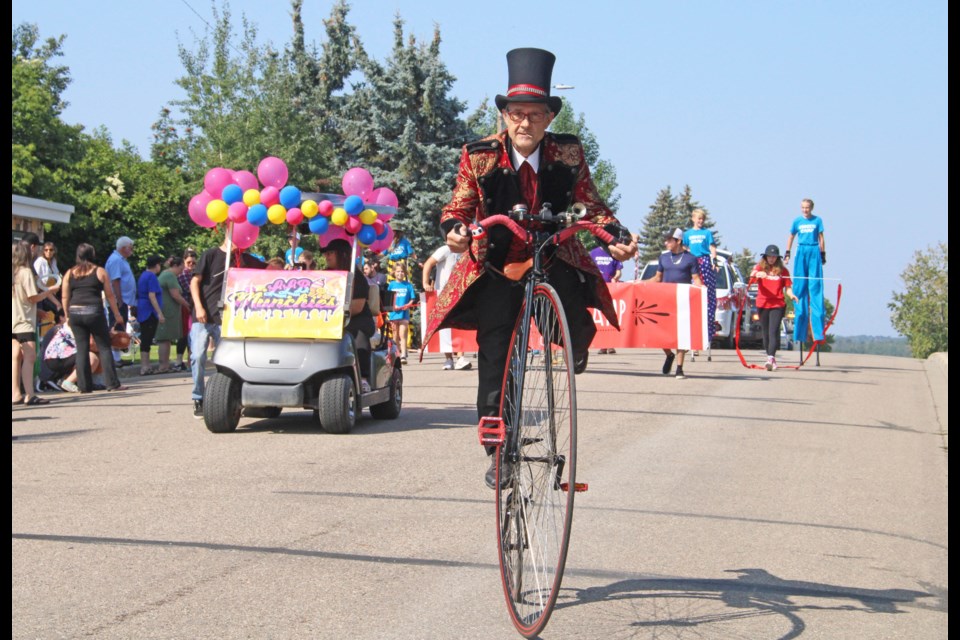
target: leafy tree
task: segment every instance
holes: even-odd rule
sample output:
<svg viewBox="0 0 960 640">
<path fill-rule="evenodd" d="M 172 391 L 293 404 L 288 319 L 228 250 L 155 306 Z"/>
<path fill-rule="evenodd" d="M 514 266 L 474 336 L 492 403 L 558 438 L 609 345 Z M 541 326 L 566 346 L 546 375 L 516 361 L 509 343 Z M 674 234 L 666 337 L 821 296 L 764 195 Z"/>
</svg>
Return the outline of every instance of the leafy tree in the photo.
<svg viewBox="0 0 960 640">
<path fill-rule="evenodd" d="M 620 195 L 616 193 L 617 184 L 615 167 L 608 161 L 600 158 L 599 143 L 594 133 L 587 127 L 583 113 L 576 115 L 571 101 L 563 97 L 563 107 L 551 124 L 550 130 L 557 133 L 573 134 L 579 138 L 584 150 L 585 159 L 590 170 L 593 181 L 596 186 L 601 197 L 614 212 L 619 208 Z"/>
<path fill-rule="evenodd" d="M 946 243 L 942 242 L 935 246 L 914 253 L 914 261 L 900 274 L 905 287 L 902 292 L 893 292 L 893 300 L 887 305 L 891 312 L 891 321 L 897 332 L 907 338 L 914 357 L 925 358 L 938 351 L 948 352 L 948 249 Z"/>
<path fill-rule="evenodd" d="M 758 262 L 758 259 L 752 251 L 748 248 L 744 247 L 739 253 L 733 254 L 733 262 L 740 270 L 744 277 L 749 279 L 749 275 Z"/>
<path fill-rule="evenodd" d="M 65 35 L 41 41 L 37 25 L 24 23 L 14 29 L 12 37 L 11 115 L 12 127 L 12 192 L 34 198 L 65 202 L 60 183 L 82 156 L 82 127 L 68 125 L 60 119 L 67 104 L 61 97 L 71 81 L 68 67 L 55 64 L 55 59 L 63 55 L 62 47 Z"/>
<path fill-rule="evenodd" d="M 656 200 L 645 218 L 643 228 L 640 233 L 638 258 L 639 264 L 643 264 L 658 257 L 664 249 L 663 238 L 666 231 L 675 227 L 674 201 L 669 185 L 658 193 Z"/>
</svg>

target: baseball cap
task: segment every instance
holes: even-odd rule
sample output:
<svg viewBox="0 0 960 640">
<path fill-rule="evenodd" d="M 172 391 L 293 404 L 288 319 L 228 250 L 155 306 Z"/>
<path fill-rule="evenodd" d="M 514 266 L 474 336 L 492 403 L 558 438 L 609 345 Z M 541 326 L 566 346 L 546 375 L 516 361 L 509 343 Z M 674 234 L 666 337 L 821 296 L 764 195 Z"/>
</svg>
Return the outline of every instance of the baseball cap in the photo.
<svg viewBox="0 0 960 640">
<path fill-rule="evenodd" d="M 683 231 L 678 228 L 673 229 L 665 231 L 664 235 L 664 239 L 671 239 L 682 240 L 683 236 Z"/>
<path fill-rule="evenodd" d="M 288 238 L 296 238 L 298 241 L 301 237 L 301 236 L 299 232 L 292 232 L 288 234 Z"/>
<path fill-rule="evenodd" d="M 134 245 L 134 241 L 130 237 L 126 236 L 123 236 L 118 239 L 116 243 L 116 247 L 118 250 L 122 248 L 128 247 L 132 247 Z"/>
</svg>

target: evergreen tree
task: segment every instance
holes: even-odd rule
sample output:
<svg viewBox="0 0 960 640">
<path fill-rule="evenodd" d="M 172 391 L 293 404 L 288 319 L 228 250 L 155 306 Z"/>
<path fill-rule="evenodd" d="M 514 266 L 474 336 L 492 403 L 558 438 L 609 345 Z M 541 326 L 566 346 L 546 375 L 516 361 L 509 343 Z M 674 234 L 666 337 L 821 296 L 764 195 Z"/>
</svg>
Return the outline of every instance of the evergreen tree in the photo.
<svg viewBox="0 0 960 640">
<path fill-rule="evenodd" d="M 738 253 L 733 253 L 733 262 L 738 267 L 745 278 L 749 279 L 749 275 L 752 271 L 759 261 L 759 257 L 754 254 L 751 250 L 745 247 Z M 788 303 L 792 303 L 788 297 Z"/>
<path fill-rule="evenodd" d="M 646 262 L 657 258 L 664 250 L 663 238 L 666 231 L 678 227 L 675 223 L 674 202 L 670 186 L 667 186 L 658 193 L 655 203 L 650 206 L 650 210 L 644 220 L 644 225 L 639 235 L 639 250 L 637 256 L 638 265 L 642 266 Z"/>
<path fill-rule="evenodd" d="M 338 127 L 343 134 L 343 142 L 372 174 L 376 185 L 390 187 L 397 195 L 403 212 L 390 223 L 405 232 L 420 257 L 426 255 L 442 242 L 438 235 L 440 209 L 448 202 L 458 164 L 461 144 L 474 137 L 460 116 L 466 104 L 448 95 L 455 79 L 440 58 L 440 31 L 435 29 L 431 42 L 422 45 L 412 36 L 405 38 L 402 20 L 398 15 L 394 21 L 394 47 L 389 57 L 383 65 L 364 55 L 360 59 L 364 80 L 345 101 L 344 108 L 336 116 Z"/>
<path fill-rule="evenodd" d="M 908 339 L 914 358 L 925 358 L 936 352 L 947 352 L 949 335 L 948 314 L 948 245 L 942 242 L 935 246 L 914 253 L 914 260 L 900 275 L 906 288 L 901 292 L 894 292 L 892 301 L 888 304 L 894 329 Z"/>
</svg>

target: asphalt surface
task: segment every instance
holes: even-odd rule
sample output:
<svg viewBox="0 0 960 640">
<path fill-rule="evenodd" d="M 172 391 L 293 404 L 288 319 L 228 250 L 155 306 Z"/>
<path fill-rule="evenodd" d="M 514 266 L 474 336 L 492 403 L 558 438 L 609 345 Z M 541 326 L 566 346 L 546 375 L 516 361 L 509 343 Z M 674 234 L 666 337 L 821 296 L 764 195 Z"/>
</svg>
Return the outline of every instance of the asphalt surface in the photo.
<svg viewBox="0 0 960 640">
<path fill-rule="evenodd" d="M 192 416 L 189 374 L 125 378 L 129 391 L 48 395 L 51 405 L 12 409 L 12 638 L 154 638 L 489 639 L 518 637 L 507 616 L 498 573 L 493 494 L 481 482 L 486 463 L 475 430 L 476 371 L 443 371 L 439 355 L 405 366 L 404 409 L 394 422 L 365 418 L 351 434 L 333 435 L 319 430 L 308 411 L 286 411 L 275 420 L 243 418 L 236 433 L 214 435 Z M 542 638 L 741 639 L 947 638 L 948 583 L 946 361 L 823 353 L 820 366 L 770 372 L 742 368 L 733 351 L 717 350 L 685 364 L 686 381 L 660 375 L 662 355 L 652 350 L 629 350 L 599 357 L 593 349 L 589 370 L 578 378 L 579 479 L 591 488 L 577 496 L 571 546 L 560 600 Z"/>
</svg>

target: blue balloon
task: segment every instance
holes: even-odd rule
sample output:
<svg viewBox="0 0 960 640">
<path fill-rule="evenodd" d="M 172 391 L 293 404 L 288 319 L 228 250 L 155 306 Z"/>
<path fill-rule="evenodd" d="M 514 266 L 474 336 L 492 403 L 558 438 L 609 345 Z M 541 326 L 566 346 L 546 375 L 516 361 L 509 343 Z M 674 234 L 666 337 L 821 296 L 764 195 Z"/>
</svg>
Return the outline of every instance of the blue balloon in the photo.
<svg viewBox="0 0 960 640">
<path fill-rule="evenodd" d="M 342 206 L 348 215 L 353 216 L 357 216 L 364 210 L 365 206 L 361 197 L 356 195 L 351 195 L 345 199 Z"/>
<path fill-rule="evenodd" d="M 317 215 L 309 220 L 309 228 L 311 232 L 316 234 L 321 235 L 327 231 L 329 227 L 329 218 L 325 217 L 321 215 Z"/>
<path fill-rule="evenodd" d="M 247 222 L 255 226 L 260 227 L 264 225 L 268 220 L 267 211 L 268 211 L 266 206 L 258 203 L 250 207 L 247 212 Z"/>
<path fill-rule="evenodd" d="M 376 232 L 372 226 L 368 225 L 364 225 L 357 234 L 357 238 L 359 242 L 365 245 L 369 245 L 376 241 Z"/>
<path fill-rule="evenodd" d="M 229 184 L 223 188 L 221 195 L 221 199 L 229 205 L 242 200 L 243 192 L 242 188 L 236 184 Z"/>
<path fill-rule="evenodd" d="M 279 195 L 280 203 L 288 210 L 292 208 L 299 207 L 301 203 L 301 192 L 297 187 L 290 185 L 281 188 Z"/>
</svg>

